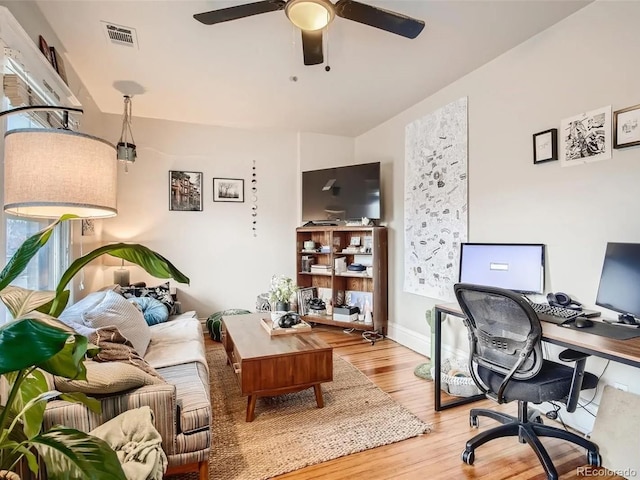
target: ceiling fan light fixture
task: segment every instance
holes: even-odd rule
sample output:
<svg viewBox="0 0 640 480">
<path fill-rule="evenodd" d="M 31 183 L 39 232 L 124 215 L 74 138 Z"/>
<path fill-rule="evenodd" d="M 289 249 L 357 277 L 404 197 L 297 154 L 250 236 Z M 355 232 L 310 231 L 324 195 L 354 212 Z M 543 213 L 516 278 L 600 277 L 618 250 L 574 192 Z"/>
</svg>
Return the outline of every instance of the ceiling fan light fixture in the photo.
<svg viewBox="0 0 640 480">
<path fill-rule="evenodd" d="M 285 12 L 290 21 L 297 27 L 302 30 L 311 31 L 319 30 L 325 28 L 333 19 L 335 14 L 333 6 L 328 0 L 289 0 L 286 5 Z"/>
</svg>

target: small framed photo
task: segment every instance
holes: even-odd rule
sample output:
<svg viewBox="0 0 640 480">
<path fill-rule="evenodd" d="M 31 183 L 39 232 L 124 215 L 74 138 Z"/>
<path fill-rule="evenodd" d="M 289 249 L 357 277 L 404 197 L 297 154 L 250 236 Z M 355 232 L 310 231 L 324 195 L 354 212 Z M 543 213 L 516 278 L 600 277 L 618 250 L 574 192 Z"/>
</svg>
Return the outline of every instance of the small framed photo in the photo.
<svg viewBox="0 0 640 480">
<path fill-rule="evenodd" d="M 58 50 L 55 49 L 55 47 L 50 47 L 51 56 L 53 65 L 55 69 L 61 78 L 64 82 L 64 83 L 68 85 L 68 82 L 66 72 L 64 65 L 64 62 L 61 55 Z"/>
<path fill-rule="evenodd" d="M 81 235 L 84 236 L 91 236 L 95 235 L 95 226 L 94 219 L 82 219 L 81 228 Z"/>
<path fill-rule="evenodd" d="M 533 135 L 533 163 L 536 164 L 556 160 L 558 159 L 557 129 L 551 129 L 537 133 Z"/>
<path fill-rule="evenodd" d="M 613 112 L 614 142 L 614 148 L 617 149 L 640 145 L 640 104 Z"/>
<path fill-rule="evenodd" d="M 217 178 L 213 178 L 213 202 L 244 202 L 244 179 Z"/>
<path fill-rule="evenodd" d="M 298 313 L 301 315 L 307 315 L 309 312 L 309 301 L 313 298 L 317 298 L 317 291 L 316 287 L 309 287 L 305 288 L 301 288 L 297 290 Z"/>
<path fill-rule="evenodd" d="M 41 51 L 51 65 L 54 65 L 53 61 L 54 62 L 51 50 L 43 36 L 39 35 L 39 47 Z"/>
<path fill-rule="evenodd" d="M 169 211 L 202 211 L 202 172 L 178 171 L 169 171 L 169 186 L 170 198 Z"/>
</svg>

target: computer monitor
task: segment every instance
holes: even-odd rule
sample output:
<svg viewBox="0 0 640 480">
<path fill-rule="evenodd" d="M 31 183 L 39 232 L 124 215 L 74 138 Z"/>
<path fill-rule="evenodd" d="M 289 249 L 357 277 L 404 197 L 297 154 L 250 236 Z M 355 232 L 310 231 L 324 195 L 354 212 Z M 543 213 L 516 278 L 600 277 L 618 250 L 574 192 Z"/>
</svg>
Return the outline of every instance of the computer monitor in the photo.
<svg viewBox="0 0 640 480">
<path fill-rule="evenodd" d="M 620 313 L 624 315 L 629 315 L 640 318 L 640 244 L 632 243 L 618 243 L 608 242 L 606 249 L 596 301 L 597 305 Z"/>
<path fill-rule="evenodd" d="M 499 287 L 522 293 L 544 293 L 544 244 L 501 244 L 479 243 L 461 243 L 459 282 Z"/>
</svg>

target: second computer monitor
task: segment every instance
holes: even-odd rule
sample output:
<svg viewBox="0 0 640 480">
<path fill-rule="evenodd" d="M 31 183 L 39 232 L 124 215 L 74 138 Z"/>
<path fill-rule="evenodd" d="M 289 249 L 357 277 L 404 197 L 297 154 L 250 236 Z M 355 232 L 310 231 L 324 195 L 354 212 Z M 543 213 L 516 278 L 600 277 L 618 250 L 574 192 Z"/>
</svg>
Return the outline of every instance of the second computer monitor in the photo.
<svg viewBox="0 0 640 480">
<path fill-rule="evenodd" d="M 460 271 L 459 278 L 460 282 L 499 287 L 522 293 L 544 293 L 544 244 L 500 244 L 478 243 L 462 243 L 460 257 Z"/>
</svg>

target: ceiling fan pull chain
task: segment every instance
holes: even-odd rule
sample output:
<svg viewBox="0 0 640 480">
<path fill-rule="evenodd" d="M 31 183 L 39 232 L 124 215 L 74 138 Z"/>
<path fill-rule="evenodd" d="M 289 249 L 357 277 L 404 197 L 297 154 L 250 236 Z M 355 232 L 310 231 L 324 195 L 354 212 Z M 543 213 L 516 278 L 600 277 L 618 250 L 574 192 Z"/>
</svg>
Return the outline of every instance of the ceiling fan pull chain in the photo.
<svg viewBox="0 0 640 480">
<path fill-rule="evenodd" d="M 325 72 L 329 72 L 331 68 L 329 64 L 329 23 L 326 27 L 326 35 L 324 35 L 325 39 L 325 45 L 324 49 L 326 52 L 326 59 Z"/>
</svg>

